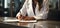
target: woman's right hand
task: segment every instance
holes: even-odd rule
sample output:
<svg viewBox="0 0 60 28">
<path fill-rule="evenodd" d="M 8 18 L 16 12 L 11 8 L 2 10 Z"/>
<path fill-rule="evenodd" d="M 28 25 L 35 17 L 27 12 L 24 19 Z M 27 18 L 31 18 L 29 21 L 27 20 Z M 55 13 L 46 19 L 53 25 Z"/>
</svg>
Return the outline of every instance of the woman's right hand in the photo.
<svg viewBox="0 0 60 28">
<path fill-rule="evenodd" d="M 22 19 L 22 15 L 20 15 L 16 18 L 20 20 Z"/>
<path fill-rule="evenodd" d="M 16 16 L 18 20 L 21 20 L 26 17 L 24 16 L 22 16 L 19 12 Z M 19 26 L 27 25 L 29 23 L 20 23 L 22 22 L 18 23 L 18 27 Z"/>
<path fill-rule="evenodd" d="M 16 18 L 20 20 L 21 20 L 22 15 L 19 13 L 17 13 Z"/>
</svg>

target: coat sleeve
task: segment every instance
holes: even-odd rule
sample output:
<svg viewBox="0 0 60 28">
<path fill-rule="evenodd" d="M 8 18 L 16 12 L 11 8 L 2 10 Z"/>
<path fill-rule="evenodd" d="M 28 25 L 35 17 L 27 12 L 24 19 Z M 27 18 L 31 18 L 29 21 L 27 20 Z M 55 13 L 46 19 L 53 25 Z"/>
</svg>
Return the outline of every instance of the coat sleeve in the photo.
<svg viewBox="0 0 60 28">
<path fill-rule="evenodd" d="M 32 16 L 36 19 L 46 19 L 48 14 L 49 8 L 48 4 L 48 0 L 47 0 L 43 2 L 43 11 L 36 16 Z"/>
<path fill-rule="evenodd" d="M 23 5 L 19 12 L 17 13 L 16 17 L 20 15 L 21 15 L 25 16 L 27 12 L 26 13 L 27 9 L 26 11 L 27 7 L 26 3 L 27 5 L 27 0 L 26 0 Z"/>
</svg>

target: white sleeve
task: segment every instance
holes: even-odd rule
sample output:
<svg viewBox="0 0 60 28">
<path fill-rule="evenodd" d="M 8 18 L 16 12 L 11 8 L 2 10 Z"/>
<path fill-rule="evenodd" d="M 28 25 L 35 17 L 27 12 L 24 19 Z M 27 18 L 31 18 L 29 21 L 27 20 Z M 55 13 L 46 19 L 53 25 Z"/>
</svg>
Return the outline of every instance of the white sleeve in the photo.
<svg viewBox="0 0 60 28">
<path fill-rule="evenodd" d="M 26 0 L 23 5 L 19 12 L 17 13 L 16 17 L 20 15 L 21 15 L 25 16 L 27 11 L 26 9 L 27 9 L 26 3 L 27 5 L 27 0 Z"/>
<path fill-rule="evenodd" d="M 48 14 L 49 8 L 48 4 L 48 0 L 46 1 L 44 1 L 43 4 L 43 10 L 40 14 L 39 12 L 39 15 L 35 16 L 32 16 L 36 19 L 46 19 Z"/>
<path fill-rule="evenodd" d="M 46 19 L 48 14 L 48 12 L 43 12 L 39 14 L 40 15 L 34 16 L 33 17 L 38 20 L 39 19 Z"/>
</svg>

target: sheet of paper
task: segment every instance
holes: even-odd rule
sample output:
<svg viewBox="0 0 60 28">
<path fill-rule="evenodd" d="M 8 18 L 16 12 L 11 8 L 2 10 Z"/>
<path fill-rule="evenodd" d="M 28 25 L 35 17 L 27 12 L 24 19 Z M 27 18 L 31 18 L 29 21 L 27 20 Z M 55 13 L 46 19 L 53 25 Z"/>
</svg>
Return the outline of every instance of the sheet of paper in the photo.
<svg viewBox="0 0 60 28">
<path fill-rule="evenodd" d="M 37 22 L 37 20 L 23 20 L 13 19 L 15 20 L 10 19 L 8 20 L 4 20 L 4 22 L 15 22 L 19 21 L 20 22 Z"/>
</svg>

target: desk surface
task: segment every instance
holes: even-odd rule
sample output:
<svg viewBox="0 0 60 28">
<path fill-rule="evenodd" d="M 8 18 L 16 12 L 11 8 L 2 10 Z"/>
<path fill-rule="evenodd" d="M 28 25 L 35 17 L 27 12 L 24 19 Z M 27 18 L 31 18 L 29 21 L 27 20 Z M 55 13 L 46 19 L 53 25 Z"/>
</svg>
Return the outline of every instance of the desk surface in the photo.
<svg viewBox="0 0 60 28">
<path fill-rule="evenodd" d="M 51 27 L 54 26 L 59 26 L 59 28 L 60 28 L 60 21 L 50 20 L 52 19 L 48 20 L 50 19 L 43 19 L 45 20 L 42 19 L 37 21 L 39 22 L 38 23 L 42 24 L 43 26 L 43 24 L 47 25 L 51 25 Z M 5 18 L 10 19 L 17 19 L 14 17 L 0 17 L 0 21 L 1 21 Z M 15 23 L 16 24 L 12 23 L 7 23 L 12 25 L 14 24 L 15 25 L 17 24 Z"/>
</svg>

